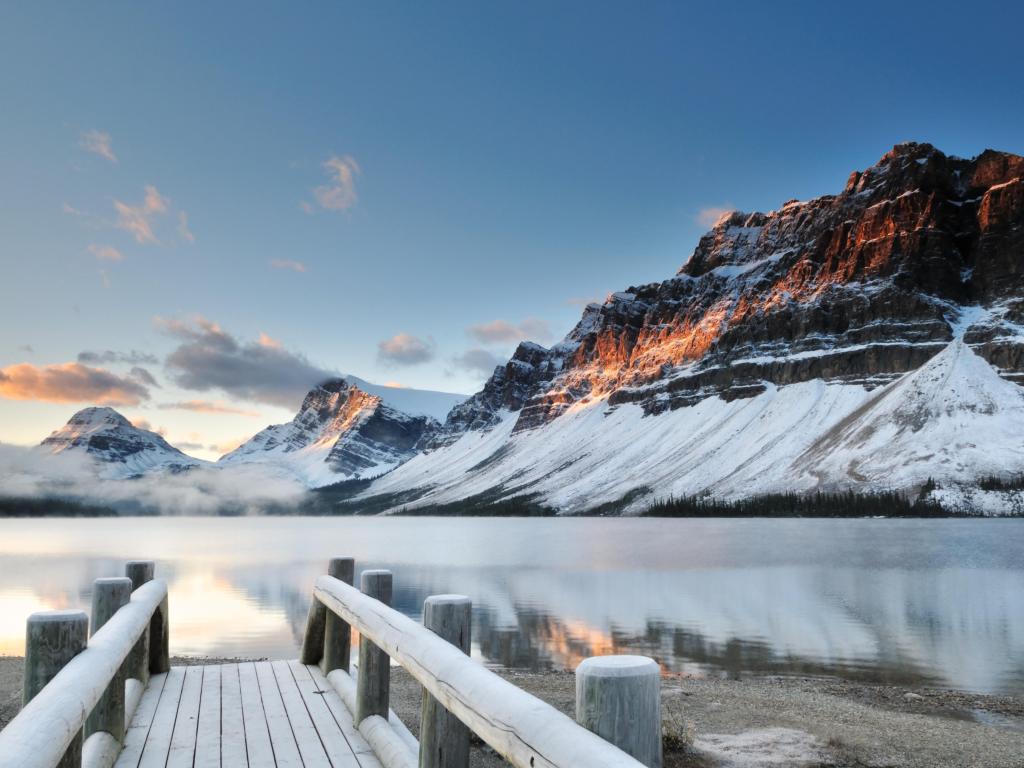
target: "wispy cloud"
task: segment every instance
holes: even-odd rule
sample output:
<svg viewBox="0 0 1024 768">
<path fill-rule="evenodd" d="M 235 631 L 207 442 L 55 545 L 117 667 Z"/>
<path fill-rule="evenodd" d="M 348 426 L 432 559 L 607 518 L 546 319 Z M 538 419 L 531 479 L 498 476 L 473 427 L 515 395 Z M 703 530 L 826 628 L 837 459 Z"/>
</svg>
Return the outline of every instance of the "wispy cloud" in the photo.
<svg viewBox="0 0 1024 768">
<path fill-rule="evenodd" d="M 201 316 L 186 320 L 155 318 L 156 325 L 167 334 L 179 340 L 179 344 L 165 360 L 165 368 L 174 383 L 185 389 L 200 391 L 220 390 L 236 398 L 291 408 L 296 407 L 308 390 L 318 383 L 337 375 L 333 371 L 314 365 L 303 355 L 278 346 L 268 346 L 257 341 L 243 342 L 213 322 Z"/>
<path fill-rule="evenodd" d="M 571 297 L 565 300 L 565 304 L 569 306 L 585 307 L 591 304 L 603 304 L 604 298 L 600 296 L 592 296 L 590 297 Z"/>
<path fill-rule="evenodd" d="M 112 140 L 110 134 L 96 130 L 90 130 L 82 133 L 80 140 L 80 146 L 87 151 L 98 155 L 116 164 L 118 160 L 112 149 Z"/>
<path fill-rule="evenodd" d="M 107 261 L 120 261 L 124 258 L 122 252 L 112 246 L 105 245 L 92 244 L 88 246 L 88 251 L 100 260 Z"/>
<path fill-rule="evenodd" d="M 724 206 L 711 206 L 705 207 L 699 210 L 695 218 L 699 225 L 710 228 L 714 226 L 725 216 L 734 212 L 735 208 L 727 204 Z"/>
<path fill-rule="evenodd" d="M 405 333 L 400 333 L 388 339 L 378 342 L 378 357 L 384 363 L 396 365 L 414 365 L 427 362 L 435 358 L 435 347 L 432 339 L 425 340 L 413 335 Z"/>
<path fill-rule="evenodd" d="M 99 405 L 137 405 L 151 397 L 148 388 L 132 376 L 120 376 L 104 369 L 94 368 L 76 363 L 69 363 L 40 366 L 23 363 L 0 369 L 0 397 L 16 400 L 30 400 L 60 403 L 87 402 Z"/>
<path fill-rule="evenodd" d="M 355 183 L 355 177 L 361 173 L 359 166 L 354 158 L 348 155 L 330 157 L 323 165 L 331 179 L 329 184 L 316 187 L 313 191 L 314 198 L 321 207 L 327 210 L 340 211 L 350 209 L 358 200 Z"/>
<path fill-rule="evenodd" d="M 86 215 L 84 212 L 66 202 L 62 203 L 62 211 L 66 214 L 80 217 Z"/>
<path fill-rule="evenodd" d="M 283 345 L 280 341 L 273 338 L 264 332 L 260 332 L 258 342 L 260 346 L 275 349 L 282 349 Z"/>
<path fill-rule="evenodd" d="M 469 335 L 483 344 L 504 344 L 515 343 L 527 339 L 532 340 L 547 341 L 551 335 L 550 330 L 546 322 L 538 318 L 531 317 L 526 319 L 517 325 L 498 319 L 487 323 L 469 326 L 466 330 Z"/>
<path fill-rule="evenodd" d="M 269 262 L 271 267 L 276 269 L 289 270 L 299 273 L 303 273 L 307 271 L 307 267 L 303 262 L 299 261 L 284 259 L 274 259 Z"/>
<path fill-rule="evenodd" d="M 160 360 L 154 355 L 134 350 L 127 352 L 119 352 L 111 350 L 97 351 L 86 351 L 81 352 L 76 356 L 79 363 L 96 365 L 103 364 L 126 364 L 130 365 L 157 364 Z"/>
<path fill-rule="evenodd" d="M 237 408 L 218 401 L 192 400 L 179 402 L 163 403 L 156 406 L 162 410 L 182 410 L 207 414 L 217 414 L 238 415 L 257 418 L 262 416 L 261 412 Z"/>
<path fill-rule="evenodd" d="M 484 348 L 472 348 L 467 350 L 460 355 L 452 359 L 452 362 L 457 368 L 486 376 L 490 375 L 496 367 L 503 364 L 505 361 Z"/>
<path fill-rule="evenodd" d="M 145 189 L 145 196 L 142 203 L 134 206 L 115 200 L 114 207 L 118 214 L 117 227 L 132 234 L 137 242 L 143 244 L 150 243 L 154 244 L 159 242 L 153 231 L 153 221 L 156 216 L 167 212 L 169 201 L 161 195 L 155 186 L 147 185 Z"/>
<path fill-rule="evenodd" d="M 195 237 L 189 226 L 187 213 L 184 211 L 178 211 L 178 223 L 177 232 L 182 241 L 187 242 L 191 244 L 195 242 Z"/>
</svg>

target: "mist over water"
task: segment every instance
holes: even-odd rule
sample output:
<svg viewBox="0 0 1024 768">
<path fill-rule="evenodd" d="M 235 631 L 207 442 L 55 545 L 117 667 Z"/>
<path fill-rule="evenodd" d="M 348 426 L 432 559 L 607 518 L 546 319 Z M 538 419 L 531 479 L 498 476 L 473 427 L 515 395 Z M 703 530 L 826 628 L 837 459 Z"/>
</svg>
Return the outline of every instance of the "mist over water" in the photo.
<svg viewBox="0 0 1024 768">
<path fill-rule="evenodd" d="M 570 669 L 588 655 L 635 651 L 656 657 L 665 669 L 702 675 L 819 674 L 1020 695 L 1024 690 L 1024 524 L 1018 520 L 748 520 L 166 517 L 134 518 L 0 520 L 0 653 L 22 653 L 25 617 L 35 610 L 89 605 L 92 579 L 122 573 L 124 559 L 153 558 L 170 586 L 173 654 L 296 658 L 313 582 L 331 556 L 354 555 L 358 570 L 385 566 L 395 571 L 395 607 L 418 619 L 425 596 L 446 592 L 467 593 L 474 601 L 473 655 L 488 664 L 507 668 Z"/>
</svg>

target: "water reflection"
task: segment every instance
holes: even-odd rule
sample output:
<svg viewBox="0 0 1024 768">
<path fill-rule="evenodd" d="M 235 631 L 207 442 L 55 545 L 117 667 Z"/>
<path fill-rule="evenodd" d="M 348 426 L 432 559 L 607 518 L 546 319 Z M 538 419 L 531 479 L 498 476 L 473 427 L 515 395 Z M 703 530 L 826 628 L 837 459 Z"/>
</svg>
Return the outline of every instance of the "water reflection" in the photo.
<svg viewBox="0 0 1024 768">
<path fill-rule="evenodd" d="M 88 605 L 92 580 L 120 572 L 125 558 L 153 557 L 170 587 L 173 653 L 189 655 L 253 655 L 280 658 L 296 656 L 313 582 L 331 554 L 353 554 L 360 567 L 391 567 L 395 572 L 394 606 L 416 619 L 428 594 L 459 591 L 474 598 L 474 655 L 490 665 L 512 668 L 572 668 L 585 656 L 628 651 L 654 655 L 667 670 L 737 676 L 747 672 L 828 674 L 1017 694 L 1024 692 L 1024 527 L 1019 521 L 440 520 L 163 518 L 134 520 L 0 520 L 0 653 L 22 653 L 25 617 L 34 610 Z"/>
</svg>

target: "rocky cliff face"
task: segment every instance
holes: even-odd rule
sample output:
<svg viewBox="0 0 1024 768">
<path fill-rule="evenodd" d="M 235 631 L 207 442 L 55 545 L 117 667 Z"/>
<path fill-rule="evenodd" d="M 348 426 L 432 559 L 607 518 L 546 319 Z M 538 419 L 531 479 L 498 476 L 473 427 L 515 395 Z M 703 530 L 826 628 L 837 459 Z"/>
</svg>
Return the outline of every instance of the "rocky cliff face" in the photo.
<svg viewBox="0 0 1024 768">
<path fill-rule="evenodd" d="M 446 503 L 478 493 L 496 499 L 531 493 L 562 510 L 584 509 L 634 493 L 638 499 L 707 492 L 730 496 L 769 491 L 857 486 L 911 489 L 933 475 L 964 482 L 976 476 L 1024 470 L 1024 455 L 1004 426 L 1024 429 L 1023 390 L 1011 382 L 1024 382 L 1024 157 L 989 150 L 970 160 L 946 156 L 928 144 L 898 144 L 873 167 L 851 175 L 843 191 L 804 202 L 790 201 L 774 212 L 726 214 L 702 239 L 677 274 L 663 282 L 631 287 L 586 308 L 578 325 L 551 350 L 525 342 L 475 396 L 453 410 L 428 455 L 418 457 L 368 492 L 419 494 L 419 503 Z M 891 456 L 878 440 L 893 413 L 899 415 Z M 990 436 L 997 441 L 982 455 L 976 451 Z M 977 379 L 978 387 L 953 386 Z"/>
<path fill-rule="evenodd" d="M 951 341 L 961 306 L 982 305 L 996 310 L 984 323 L 969 329 L 966 341 L 1010 379 L 1024 378 L 1024 348 L 1017 332 L 1024 307 L 1024 158 L 990 150 L 971 160 L 947 157 L 929 144 L 900 144 L 867 171 L 852 173 L 844 191 L 805 202 L 791 201 L 773 213 L 733 213 L 723 217 L 701 242 L 674 278 L 613 293 L 602 305 L 591 305 L 565 341 L 549 350 L 526 344 L 446 426 L 446 434 L 491 425 L 500 407 L 519 412 L 516 431 L 547 424 L 574 403 L 607 396 L 610 405 L 634 401 L 649 414 L 691 405 L 715 394 L 727 399 L 757 396 L 770 384 L 783 385 L 816 379 L 876 387 L 922 365 Z"/>
<path fill-rule="evenodd" d="M 297 415 L 291 422 L 267 427 L 237 449 L 221 458 L 218 463 L 225 465 L 256 462 L 281 465 L 296 473 L 312 487 L 348 479 L 374 477 L 395 467 L 412 456 L 435 435 L 440 425 L 432 417 L 409 415 L 385 404 L 379 396 L 369 394 L 345 379 L 338 378 L 321 383 L 307 394 Z"/>
<path fill-rule="evenodd" d="M 74 414 L 64 427 L 54 432 L 40 443 L 40 450 L 53 454 L 68 452 L 83 452 L 96 462 L 104 476 L 115 478 L 131 477 L 155 470 L 159 471 L 180 472 L 206 463 L 186 455 L 166 442 L 159 434 L 136 427 L 117 411 L 108 407 L 89 407 Z"/>
</svg>

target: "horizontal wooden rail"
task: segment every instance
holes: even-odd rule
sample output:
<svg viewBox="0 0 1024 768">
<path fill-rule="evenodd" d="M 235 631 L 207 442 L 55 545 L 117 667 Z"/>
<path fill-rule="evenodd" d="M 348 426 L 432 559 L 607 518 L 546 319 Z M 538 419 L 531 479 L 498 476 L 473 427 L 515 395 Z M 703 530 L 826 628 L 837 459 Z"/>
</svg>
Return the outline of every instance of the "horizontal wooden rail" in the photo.
<svg viewBox="0 0 1024 768">
<path fill-rule="evenodd" d="M 0 733 L 0 768 L 51 768 L 61 761 L 67 748 L 81 731 L 87 719 L 137 643 L 147 630 L 153 617 L 167 597 L 167 586 L 163 580 L 152 580 L 132 592 L 130 601 L 118 610 L 89 641 L 87 648 L 70 660 Z"/>
<path fill-rule="evenodd" d="M 569 768 L 575 766 L 618 768 L 643 768 L 642 763 L 578 724 L 551 706 L 508 682 L 465 655 L 463 651 L 404 615 L 332 576 L 320 576 L 316 582 L 313 597 L 346 621 L 403 667 L 440 703 L 508 761 L 519 768 Z"/>
</svg>

